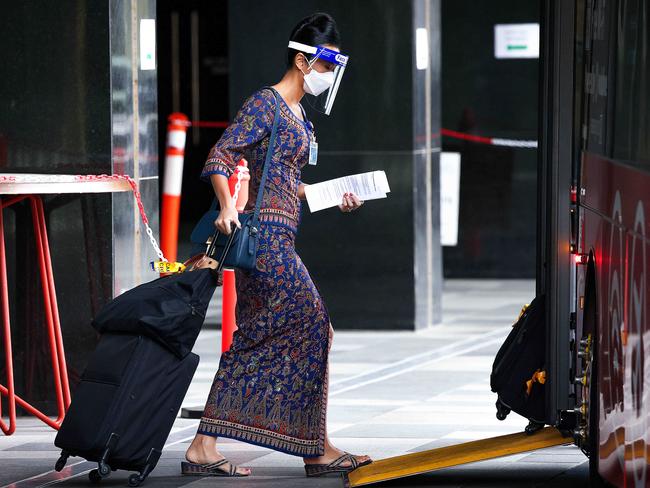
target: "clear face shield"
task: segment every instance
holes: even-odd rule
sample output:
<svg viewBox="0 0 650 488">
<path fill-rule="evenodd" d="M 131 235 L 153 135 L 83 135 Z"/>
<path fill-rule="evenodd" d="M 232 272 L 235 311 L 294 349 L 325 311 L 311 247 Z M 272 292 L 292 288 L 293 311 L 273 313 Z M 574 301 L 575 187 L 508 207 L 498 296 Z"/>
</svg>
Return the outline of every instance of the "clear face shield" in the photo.
<svg viewBox="0 0 650 488">
<path fill-rule="evenodd" d="M 304 82 L 303 87 L 306 93 L 312 95 L 308 100 L 310 106 L 315 109 L 329 116 L 338 91 L 339 85 L 347 64 L 348 56 L 344 55 L 337 51 L 321 46 L 311 46 L 300 43 L 291 40 L 288 45 L 289 48 L 311 55 L 311 57 L 308 61 L 310 72 L 304 73 Z"/>
</svg>

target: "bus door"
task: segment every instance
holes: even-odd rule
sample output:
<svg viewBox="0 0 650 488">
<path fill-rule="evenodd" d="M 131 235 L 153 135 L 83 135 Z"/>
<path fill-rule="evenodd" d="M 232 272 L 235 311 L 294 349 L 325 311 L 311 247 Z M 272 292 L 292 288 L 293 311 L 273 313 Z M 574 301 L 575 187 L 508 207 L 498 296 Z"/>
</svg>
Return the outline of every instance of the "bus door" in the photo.
<svg viewBox="0 0 650 488">
<path fill-rule="evenodd" d="M 546 346 L 547 364 L 546 400 L 550 423 L 558 424 L 564 420 L 561 412 L 573 410 L 575 398 L 571 396 L 571 339 L 575 337 L 575 306 L 572 299 L 572 282 L 575 268 L 572 264 L 572 208 L 571 189 L 575 187 L 577 175 L 576 143 L 577 139 L 575 85 L 578 60 L 575 55 L 576 28 L 577 20 L 581 12 L 577 11 L 577 4 L 571 1 L 547 0 L 542 3 L 542 14 L 540 70 L 540 107 L 538 181 L 537 260 L 537 294 L 546 294 L 547 342 Z"/>
</svg>

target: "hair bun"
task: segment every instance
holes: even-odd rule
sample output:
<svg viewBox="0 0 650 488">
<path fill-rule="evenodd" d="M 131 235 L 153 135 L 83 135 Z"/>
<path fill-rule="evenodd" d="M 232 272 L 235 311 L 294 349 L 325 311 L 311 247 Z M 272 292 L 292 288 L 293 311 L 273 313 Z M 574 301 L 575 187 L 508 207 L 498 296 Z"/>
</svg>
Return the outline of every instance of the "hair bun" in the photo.
<svg viewBox="0 0 650 488">
<path fill-rule="evenodd" d="M 340 47 L 340 35 L 336 23 L 330 14 L 317 12 L 299 21 L 290 34 L 289 40 L 312 46 L 323 45 L 327 44 Z M 292 67 L 295 57 L 299 51 L 288 48 L 287 57 L 287 66 Z"/>
</svg>

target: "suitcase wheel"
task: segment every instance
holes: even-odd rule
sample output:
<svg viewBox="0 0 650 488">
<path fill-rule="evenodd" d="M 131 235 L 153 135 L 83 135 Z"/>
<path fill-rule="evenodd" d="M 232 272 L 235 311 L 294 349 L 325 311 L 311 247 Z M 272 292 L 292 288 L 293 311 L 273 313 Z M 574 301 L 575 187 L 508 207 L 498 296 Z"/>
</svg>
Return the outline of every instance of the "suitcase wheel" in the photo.
<svg viewBox="0 0 650 488">
<path fill-rule="evenodd" d="M 143 467 L 139 473 L 135 473 L 130 475 L 128 479 L 128 486 L 133 487 L 137 487 L 141 485 L 152 471 L 155 467 L 162 453 L 162 452 L 156 449 L 152 448 L 150 451 L 148 456 Z"/>
<path fill-rule="evenodd" d="M 67 452 L 63 450 L 58 460 L 56 461 L 55 466 L 55 470 L 58 472 L 62 471 L 66 464 L 69 456 Z"/>
<path fill-rule="evenodd" d="M 144 478 L 139 474 L 131 474 L 128 479 L 128 486 L 133 487 L 138 487 L 144 480 Z"/>
<path fill-rule="evenodd" d="M 98 464 L 98 473 L 102 478 L 106 477 L 111 473 L 111 469 L 109 465 L 102 461 L 101 460 Z"/>
<path fill-rule="evenodd" d="M 102 479 L 108 477 L 112 470 L 110 466 L 102 461 L 98 461 L 98 468 L 90 471 L 88 475 L 90 481 L 94 484 L 100 483 Z"/>
<path fill-rule="evenodd" d="M 508 415 L 511 411 L 511 409 L 504 404 L 502 403 L 500 399 L 497 399 L 495 406 L 497 411 L 496 414 L 497 419 L 501 421 L 505 420 Z"/>
<path fill-rule="evenodd" d="M 545 425 L 544 423 L 540 423 L 530 420 L 528 425 L 526 426 L 525 431 L 526 435 L 531 435 L 538 431 L 542 429 Z"/>
<path fill-rule="evenodd" d="M 94 484 L 97 484 L 101 482 L 102 478 L 97 469 L 92 469 L 88 474 L 89 481 Z"/>
</svg>

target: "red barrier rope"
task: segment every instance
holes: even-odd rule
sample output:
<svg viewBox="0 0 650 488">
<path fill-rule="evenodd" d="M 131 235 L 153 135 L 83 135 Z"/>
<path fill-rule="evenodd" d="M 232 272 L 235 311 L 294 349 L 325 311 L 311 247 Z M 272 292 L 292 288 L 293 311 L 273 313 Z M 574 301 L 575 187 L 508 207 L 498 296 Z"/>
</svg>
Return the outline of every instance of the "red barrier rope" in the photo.
<svg viewBox="0 0 650 488">
<path fill-rule="evenodd" d="M 536 140 L 523 140 L 499 138 L 495 138 L 463 133 L 443 128 L 441 131 L 441 135 L 457 139 L 488 145 L 509 147 L 522 148 L 537 148 L 538 144 Z"/>
<path fill-rule="evenodd" d="M 441 135 L 457 139 L 470 141 L 473 142 L 491 145 L 492 143 L 492 138 L 481 136 L 463 133 L 443 128 L 441 131 Z"/>
</svg>

